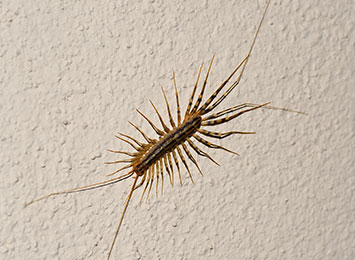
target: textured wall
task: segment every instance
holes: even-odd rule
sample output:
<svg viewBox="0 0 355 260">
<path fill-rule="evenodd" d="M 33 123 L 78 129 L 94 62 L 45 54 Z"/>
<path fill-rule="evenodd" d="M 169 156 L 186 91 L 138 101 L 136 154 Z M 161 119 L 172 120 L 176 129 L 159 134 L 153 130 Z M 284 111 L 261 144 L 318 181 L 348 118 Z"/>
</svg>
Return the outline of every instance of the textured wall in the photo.
<svg viewBox="0 0 355 260">
<path fill-rule="evenodd" d="M 152 99 L 167 118 L 159 85 L 164 86 L 173 104 L 172 69 L 176 72 L 181 100 L 185 108 L 201 61 L 208 63 L 213 53 L 217 54 L 207 92 L 211 92 L 246 55 L 265 4 L 265 0 L 207 1 L 32 1 L 6 0 L 0 2 L 0 92 L 1 132 L 0 169 L 0 259 L 105 259 L 132 180 L 92 191 L 55 197 L 24 208 L 25 203 L 41 195 L 103 180 L 116 167 L 102 164 L 119 157 L 106 152 L 106 148 L 117 149 L 128 147 L 113 137 L 117 131 L 137 135 L 126 121 L 131 119 L 153 137 L 153 132 L 134 110 L 138 108 L 156 120 L 148 99 Z M 355 91 L 354 86 L 355 18 L 353 1 L 276 1 L 272 2 L 241 84 L 219 108 L 224 108 L 245 102 L 261 103 L 270 101 L 274 105 L 306 111 L 308 116 L 276 111 L 256 111 L 214 129 L 256 131 L 256 135 L 230 137 L 220 143 L 240 153 L 239 157 L 216 150 L 208 151 L 222 165 L 218 167 L 203 158 L 197 158 L 205 175 L 201 178 L 194 168 L 195 186 L 190 183 L 184 171 L 184 186 L 166 187 L 164 195 L 157 199 L 153 197 L 139 208 L 140 191 L 134 194 L 111 259 L 355 259 L 355 152 Z"/>
</svg>

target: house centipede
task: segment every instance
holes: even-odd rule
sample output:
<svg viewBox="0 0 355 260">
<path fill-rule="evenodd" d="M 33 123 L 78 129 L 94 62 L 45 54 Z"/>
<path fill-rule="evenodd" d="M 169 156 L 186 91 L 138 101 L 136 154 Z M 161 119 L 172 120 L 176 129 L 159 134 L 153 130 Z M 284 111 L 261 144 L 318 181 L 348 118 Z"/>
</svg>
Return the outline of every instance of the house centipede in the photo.
<svg viewBox="0 0 355 260">
<path fill-rule="evenodd" d="M 151 192 L 154 180 L 156 180 L 156 195 L 158 195 L 158 189 L 159 179 L 161 179 L 161 193 L 164 188 L 164 174 L 169 180 L 170 184 L 174 186 L 174 168 L 177 169 L 179 181 L 182 183 L 181 171 L 179 158 L 186 170 L 192 183 L 194 183 L 192 175 L 185 156 L 191 161 L 201 175 L 203 174 L 196 160 L 189 150 L 193 149 L 198 155 L 208 158 L 213 164 L 220 165 L 212 157 L 197 146 L 195 141 L 209 148 L 220 149 L 233 154 L 238 154 L 224 147 L 205 140 L 202 136 L 221 139 L 237 134 L 255 134 L 255 132 L 230 131 L 226 132 L 214 132 L 201 128 L 203 127 L 220 125 L 239 117 L 243 114 L 259 109 L 271 109 L 306 114 L 293 110 L 270 106 L 269 102 L 262 104 L 243 103 L 209 115 L 232 91 L 239 83 L 243 74 L 254 46 L 271 0 L 268 0 L 247 55 L 206 101 L 201 104 L 215 55 L 211 59 L 202 87 L 195 103 L 193 103 L 200 78 L 203 64 L 201 64 L 193 90 L 184 115 L 181 112 L 178 92 L 174 72 L 173 77 L 177 111 L 177 121 L 174 121 L 166 94 L 162 87 L 162 91 L 169 119 L 170 128 L 164 121 L 156 106 L 150 101 L 163 129 L 156 126 L 145 114 L 138 110 L 138 114 L 144 118 L 157 135 L 158 139 L 151 138 L 136 125 L 129 120 L 129 124 L 137 130 L 147 142 L 143 143 L 132 137 L 123 133 L 118 133 L 117 138 L 131 146 L 135 152 L 116 150 L 107 150 L 110 152 L 127 156 L 128 159 L 107 162 L 107 164 L 127 164 L 107 176 L 113 175 L 130 168 L 128 172 L 117 177 L 104 181 L 63 191 L 51 193 L 30 202 L 26 206 L 52 196 L 94 189 L 120 182 L 133 176 L 134 180 L 124 206 L 107 258 L 109 260 L 130 200 L 135 190 L 144 186 L 140 201 L 142 204 L 145 194 L 147 200 Z M 217 98 L 217 97 L 238 71 L 240 71 L 236 80 Z"/>
</svg>

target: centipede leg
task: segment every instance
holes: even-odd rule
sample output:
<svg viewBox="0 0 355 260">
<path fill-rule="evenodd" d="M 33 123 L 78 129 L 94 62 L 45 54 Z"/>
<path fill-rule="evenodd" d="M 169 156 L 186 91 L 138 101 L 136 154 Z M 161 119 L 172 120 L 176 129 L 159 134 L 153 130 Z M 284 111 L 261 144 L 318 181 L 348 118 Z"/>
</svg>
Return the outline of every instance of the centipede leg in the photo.
<svg viewBox="0 0 355 260">
<path fill-rule="evenodd" d="M 176 147 L 176 148 L 181 159 L 185 167 L 188 172 L 191 182 L 194 184 L 194 182 L 189 168 L 184 157 L 183 156 L 180 148 L 178 147 Z"/>
<path fill-rule="evenodd" d="M 158 117 L 161 124 L 162 125 L 165 132 L 168 133 L 170 132 L 170 130 L 167 126 L 162 118 L 162 117 L 152 101 L 150 99 L 150 102 L 154 109 Z"/>
<path fill-rule="evenodd" d="M 194 96 L 197 88 L 198 84 L 202 69 L 203 65 L 203 62 L 200 67 L 196 82 L 195 83 L 192 94 L 189 100 L 187 108 L 185 114 L 184 119 L 186 120 L 190 114 L 190 110 L 192 105 Z"/>
<path fill-rule="evenodd" d="M 207 72 L 206 75 L 201 91 L 195 104 L 191 112 L 191 114 L 195 113 L 196 110 L 197 112 L 198 107 L 200 104 L 202 100 L 205 89 L 210 72 L 213 62 L 214 58 L 215 58 L 215 54 L 214 54 L 210 62 L 210 64 Z"/>
<path fill-rule="evenodd" d="M 202 129 L 198 129 L 197 131 L 202 134 L 209 137 L 215 138 L 222 139 L 234 134 L 255 134 L 255 132 L 250 132 L 232 131 L 223 133 L 215 132 L 210 131 Z"/>
<path fill-rule="evenodd" d="M 180 169 L 177 157 L 175 150 L 172 151 L 173 156 L 178 172 L 180 183 L 182 187 L 182 181 Z"/>
<path fill-rule="evenodd" d="M 175 122 L 174 121 L 171 113 L 170 106 L 168 100 L 166 96 L 166 94 L 163 88 L 161 87 L 162 92 L 165 100 L 168 113 L 170 123 L 173 128 L 177 127 L 176 126 Z"/>
<path fill-rule="evenodd" d="M 206 140 L 195 134 L 192 136 L 198 141 L 206 146 L 210 148 L 221 149 L 236 155 L 240 155 L 239 154 L 224 147 L 219 145 L 213 144 Z"/>
<path fill-rule="evenodd" d="M 152 166 L 149 168 L 151 180 L 147 195 L 146 201 L 148 201 L 149 196 L 151 191 L 154 180 L 154 169 Z"/>
<path fill-rule="evenodd" d="M 247 109 L 239 112 L 233 115 L 225 117 L 225 118 L 218 119 L 214 120 L 206 121 L 207 119 L 202 121 L 201 126 L 209 126 L 221 124 L 229 121 L 235 118 L 240 116 L 245 113 L 261 108 L 266 106 L 270 104 L 270 102 L 264 104 L 262 104 L 258 106 Z"/>
<path fill-rule="evenodd" d="M 169 177 L 170 183 L 173 187 L 173 183 L 171 174 L 168 163 L 167 156 L 164 156 L 163 159 L 164 165 Z"/>
<path fill-rule="evenodd" d="M 209 155 L 205 152 L 204 152 L 194 144 L 191 140 L 191 139 L 188 138 L 187 141 L 192 148 L 196 151 L 196 153 L 202 156 L 206 157 L 216 164 L 216 165 L 220 166 L 218 162 L 217 162 Z"/>
<path fill-rule="evenodd" d="M 186 145 L 187 144 L 182 143 L 182 146 L 189 159 L 190 159 L 197 168 L 200 174 L 203 176 L 203 174 L 199 166 L 194 158 L 188 149 Z"/>
<path fill-rule="evenodd" d="M 181 114 L 180 107 L 179 98 L 178 94 L 176 81 L 175 77 L 175 73 L 173 71 L 173 78 L 175 93 L 176 98 L 177 112 L 177 124 L 180 125 L 181 123 Z"/>
</svg>

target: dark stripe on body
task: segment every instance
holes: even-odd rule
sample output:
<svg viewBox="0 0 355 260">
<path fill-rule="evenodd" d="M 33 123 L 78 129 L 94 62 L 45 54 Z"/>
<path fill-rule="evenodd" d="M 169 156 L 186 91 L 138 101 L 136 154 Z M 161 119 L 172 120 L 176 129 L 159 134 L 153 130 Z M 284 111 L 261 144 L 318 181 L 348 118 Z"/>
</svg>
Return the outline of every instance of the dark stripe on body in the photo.
<svg viewBox="0 0 355 260">
<path fill-rule="evenodd" d="M 152 164 L 161 158 L 161 156 L 171 151 L 186 140 L 187 138 L 192 136 L 197 130 L 201 125 L 202 120 L 201 117 L 194 117 L 183 123 L 183 124 L 167 134 L 148 150 L 146 154 L 142 158 L 141 162 L 135 167 L 135 172 L 143 174 Z"/>
</svg>

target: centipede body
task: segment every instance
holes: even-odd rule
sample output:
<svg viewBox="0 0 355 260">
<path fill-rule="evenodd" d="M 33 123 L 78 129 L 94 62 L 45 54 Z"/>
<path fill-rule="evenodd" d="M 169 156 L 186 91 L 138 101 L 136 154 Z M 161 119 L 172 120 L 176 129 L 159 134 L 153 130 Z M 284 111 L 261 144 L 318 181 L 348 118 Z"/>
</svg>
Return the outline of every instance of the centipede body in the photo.
<svg viewBox="0 0 355 260">
<path fill-rule="evenodd" d="M 164 181 L 167 177 L 170 183 L 174 186 L 175 169 L 178 173 L 178 178 L 181 184 L 183 170 L 181 162 L 187 172 L 192 183 L 193 181 L 193 172 L 189 167 L 188 160 L 193 164 L 199 173 L 203 175 L 196 159 L 191 153 L 191 149 L 200 156 L 206 157 L 215 164 L 220 164 L 199 146 L 215 149 L 220 149 L 233 154 L 238 155 L 237 153 L 217 144 L 207 141 L 204 137 L 223 139 L 235 134 L 252 134 L 256 132 L 243 132 L 239 131 L 219 132 L 211 131 L 203 127 L 216 126 L 228 122 L 246 113 L 259 109 L 270 109 L 301 113 L 293 110 L 270 106 L 269 102 L 262 104 L 244 103 L 217 112 L 213 112 L 239 83 L 245 69 L 270 2 L 268 1 L 247 55 L 230 74 L 204 102 L 202 102 L 215 55 L 211 59 L 198 96 L 196 96 L 203 67 L 203 63 L 199 69 L 192 93 L 184 113 L 180 110 L 180 103 L 174 72 L 173 79 L 176 101 L 176 122 L 173 116 L 165 92 L 162 87 L 162 92 L 166 107 L 169 120 L 169 125 L 164 120 L 156 106 L 151 102 L 153 108 L 160 123 L 159 127 L 147 116 L 138 109 L 138 114 L 143 117 L 158 136 L 154 139 L 133 123 L 128 123 L 135 128 L 144 139 L 144 143 L 129 135 L 122 133 L 118 133 L 117 138 L 132 147 L 134 151 L 108 150 L 110 152 L 127 156 L 126 159 L 110 162 L 106 164 L 127 164 L 108 175 L 115 175 L 124 170 L 129 170 L 126 173 L 102 182 L 76 188 L 64 191 L 52 193 L 33 201 L 28 204 L 56 195 L 93 189 L 117 183 L 133 176 L 134 181 L 124 206 L 123 212 L 119 221 L 107 258 L 109 260 L 127 208 L 132 195 L 139 187 L 144 186 L 141 197 L 141 203 L 145 195 L 147 200 L 152 190 L 154 181 L 157 195 L 160 182 L 162 194 L 164 189 Z M 231 81 L 239 72 L 236 79 Z"/>
</svg>

